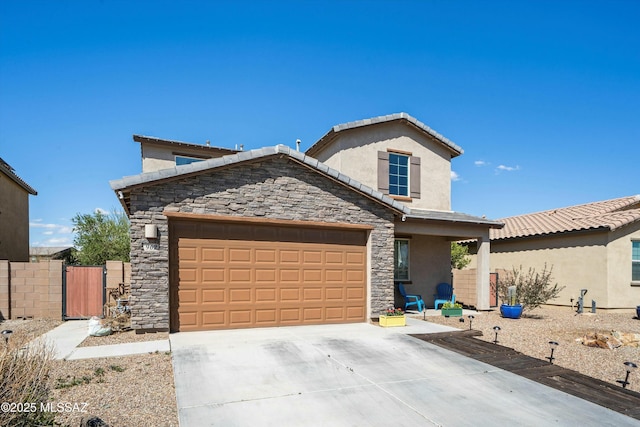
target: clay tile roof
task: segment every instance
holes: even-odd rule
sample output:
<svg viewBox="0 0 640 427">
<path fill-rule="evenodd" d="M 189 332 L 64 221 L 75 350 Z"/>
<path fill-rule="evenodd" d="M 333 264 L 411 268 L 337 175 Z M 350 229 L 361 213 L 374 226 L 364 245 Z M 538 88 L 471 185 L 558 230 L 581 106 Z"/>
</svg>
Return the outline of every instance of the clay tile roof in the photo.
<svg viewBox="0 0 640 427">
<path fill-rule="evenodd" d="M 490 234 L 492 240 L 545 235 L 569 232 L 601 229 L 611 231 L 640 220 L 640 195 L 621 198 L 556 209 L 505 218 L 499 220 L 506 225 L 501 229 L 491 229 Z"/>
</svg>

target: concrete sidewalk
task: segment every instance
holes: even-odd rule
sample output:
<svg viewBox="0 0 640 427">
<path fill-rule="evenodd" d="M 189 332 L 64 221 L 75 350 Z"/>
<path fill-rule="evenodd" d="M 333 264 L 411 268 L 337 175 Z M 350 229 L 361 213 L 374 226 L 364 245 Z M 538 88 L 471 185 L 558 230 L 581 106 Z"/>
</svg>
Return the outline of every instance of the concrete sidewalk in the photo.
<svg viewBox="0 0 640 427">
<path fill-rule="evenodd" d="M 55 359 L 62 360 L 72 360 L 107 357 L 114 357 L 138 354 L 143 354 L 157 352 L 165 352 L 170 351 L 170 344 L 168 339 L 151 341 L 107 345 L 101 346 L 78 347 L 88 336 L 88 320 L 71 320 L 64 323 L 33 341 L 43 341 L 53 345 L 55 353 Z"/>
</svg>

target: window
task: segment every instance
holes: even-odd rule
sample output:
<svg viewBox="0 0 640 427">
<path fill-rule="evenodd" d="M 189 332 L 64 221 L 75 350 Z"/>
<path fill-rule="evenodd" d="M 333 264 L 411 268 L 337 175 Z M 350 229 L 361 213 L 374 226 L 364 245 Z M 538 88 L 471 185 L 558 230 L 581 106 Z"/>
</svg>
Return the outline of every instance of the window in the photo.
<svg viewBox="0 0 640 427">
<path fill-rule="evenodd" d="M 405 196 L 409 197 L 409 156 L 395 153 L 389 153 L 389 195 Z"/>
<path fill-rule="evenodd" d="M 420 198 L 420 183 L 421 179 L 420 174 L 421 165 L 420 158 L 412 155 L 409 153 L 390 149 L 387 151 L 378 151 L 378 167 L 377 171 L 378 189 L 381 193 L 396 197 L 402 200 L 408 198 L 414 199 Z"/>
<path fill-rule="evenodd" d="M 632 244 L 632 281 L 640 281 L 640 241 L 633 241 Z"/>
<path fill-rule="evenodd" d="M 176 166 L 190 164 L 196 162 L 205 160 L 205 159 L 189 157 L 181 156 L 175 156 L 175 158 Z"/>
<path fill-rule="evenodd" d="M 409 280 L 409 240 L 405 239 L 396 239 L 394 243 L 394 280 L 398 281 Z"/>
</svg>

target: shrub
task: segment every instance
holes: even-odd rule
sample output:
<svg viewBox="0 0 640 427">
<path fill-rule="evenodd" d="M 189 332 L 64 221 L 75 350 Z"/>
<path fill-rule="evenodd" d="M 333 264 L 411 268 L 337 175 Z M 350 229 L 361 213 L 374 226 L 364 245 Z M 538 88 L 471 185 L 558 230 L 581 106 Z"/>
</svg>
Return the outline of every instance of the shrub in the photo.
<svg viewBox="0 0 640 427">
<path fill-rule="evenodd" d="M 537 273 L 534 268 L 530 268 L 524 273 L 522 265 L 518 268 L 515 267 L 502 278 L 498 281 L 498 294 L 503 303 L 513 304 L 513 297 L 511 294 L 515 286 L 515 302 L 522 304 L 523 310 L 528 310 L 536 308 L 552 299 L 556 298 L 565 287 L 552 282 L 552 273 L 553 267 L 547 269 L 547 265 L 545 264 L 542 271 Z M 511 293 L 508 288 L 512 288 Z"/>
<path fill-rule="evenodd" d="M 0 426 L 22 426 L 53 425 L 55 415 L 51 412 L 41 411 L 41 404 L 47 404 L 49 397 L 48 377 L 53 359 L 53 349 L 45 343 L 40 341 L 33 342 L 27 347 L 23 347 L 26 341 L 19 336 L 14 335 L 7 344 L 1 342 L 0 357 L 0 402 L 6 402 L 10 404 L 20 405 L 15 412 L 9 411 L 0 411 Z"/>
</svg>

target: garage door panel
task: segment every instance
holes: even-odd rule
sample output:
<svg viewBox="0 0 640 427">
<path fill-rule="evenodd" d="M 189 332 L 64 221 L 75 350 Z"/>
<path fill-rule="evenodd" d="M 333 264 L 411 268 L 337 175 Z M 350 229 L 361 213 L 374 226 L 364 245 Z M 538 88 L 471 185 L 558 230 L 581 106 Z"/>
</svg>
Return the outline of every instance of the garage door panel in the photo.
<svg viewBox="0 0 640 427">
<path fill-rule="evenodd" d="M 229 283 L 233 284 L 234 283 L 251 283 L 251 274 L 252 270 L 249 268 L 229 268 L 228 273 L 229 271 Z"/>
<path fill-rule="evenodd" d="M 243 289 L 229 289 L 229 304 L 238 303 L 244 303 L 252 301 L 252 288 L 247 288 Z"/>
<path fill-rule="evenodd" d="M 226 227 L 212 226 L 209 231 L 217 230 L 215 238 L 207 238 L 206 234 L 195 232 L 189 237 L 172 237 L 178 246 L 178 250 L 172 253 L 178 257 L 172 261 L 173 278 L 177 283 L 172 298 L 172 313 L 179 321 L 175 328 L 183 331 L 310 324 L 352 322 L 364 321 L 366 312 L 366 252 L 364 232 L 330 233 L 331 243 L 322 243 L 328 238 L 327 230 L 302 231 L 298 230 L 283 234 L 281 230 L 264 228 L 251 231 L 245 224 L 231 232 Z M 253 236 L 254 240 L 240 240 L 236 238 L 240 232 Z M 310 242 L 298 242 L 301 236 Z M 357 245 L 348 243 L 354 239 L 359 241 Z M 279 241 L 268 241 L 276 235 Z M 229 240 L 219 236 L 230 236 L 235 233 Z M 286 235 L 290 242 L 281 237 Z"/>
<path fill-rule="evenodd" d="M 179 278 L 182 283 L 190 282 L 194 282 L 194 284 L 197 280 L 197 269 L 195 268 L 181 268 L 179 271 Z"/>
<path fill-rule="evenodd" d="M 327 307 L 325 311 L 326 315 L 326 320 L 331 321 L 335 321 L 340 320 L 345 318 L 345 309 L 342 307 Z"/>
<path fill-rule="evenodd" d="M 181 289 L 178 293 L 179 295 L 181 304 L 197 303 L 198 301 L 198 291 L 194 289 Z"/>
<path fill-rule="evenodd" d="M 277 292 L 276 288 L 257 288 L 255 292 L 256 292 L 256 304 L 263 303 L 271 303 L 276 301 Z"/>
<path fill-rule="evenodd" d="M 319 321 L 323 320 L 323 311 L 322 307 L 314 307 L 312 308 L 303 308 L 303 319 L 305 323 L 315 323 Z"/>
<path fill-rule="evenodd" d="M 252 250 L 249 248 L 229 248 L 229 258 L 228 263 L 251 263 L 251 258 Z"/>
<path fill-rule="evenodd" d="M 202 268 L 202 283 L 222 283 L 226 282 L 225 275 L 225 268 L 218 268 L 214 269 L 208 268 Z"/>
<path fill-rule="evenodd" d="M 215 311 L 202 311 L 202 320 L 201 324 L 206 328 L 215 328 L 220 327 L 225 325 L 226 313 L 224 310 L 219 310 Z"/>
<path fill-rule="evenodd" d="M 277 271 L 276 269 L 255 269 L 255 279 L 256 285 L 261 285 L 270 284 L 272 285 L 276 283 L 276 279 Z"/>
<path fill-rule="evenodd" d="M 343 288 L 340 288 L 332 287 L 330 288 L 326 288 L 326 294 L 325 299 L 328 301 L 342 300 L 344 299 L 344 295 L 345 293 Z"/>
<path fill-rule="evenodd" d="M 207 247 L 201 249 L 201 258 L 202 262 L 225 262 L 225 251 L 224 247 L 214 248 L 205 248 Z"/>
<path fill-rule="evenodd" d="M 301 314 L 300 316 L 301 309 L 297 308 L 286 308 L 284 309 L 280 309 L 280 319 L 281 323 L 294 323 L 299 324 L 301 321 Z"/>
<path fill-rule="evenodd" d="M 345 275 L 343 270 L 331 270 L 327 269 L 325 272 L 325 279 L 326 283 L 343 283 L 345 279 Z"/>
<path fill-rule="evenodd" d="M 202 303 L 225 303 L 225 291 L 222 289 L 203 289 L 201 293 L 202 297 L 201 299 Z"/>
<path fill-rule="evenodd" d="M 252 323 L 252 310 L 248 309 L 243 310 L 229 310 L 229 320 L 230 326 L 234 327 L 243 326 L 250 326 Z"/>
<path fill-rule="evenodd" d="M 299 302 L 301 299 L 301 290 L 298 288 L 282 288 L 284 289 L 280 289 L 280 301 L 285 302 Z"/>
</svg>

